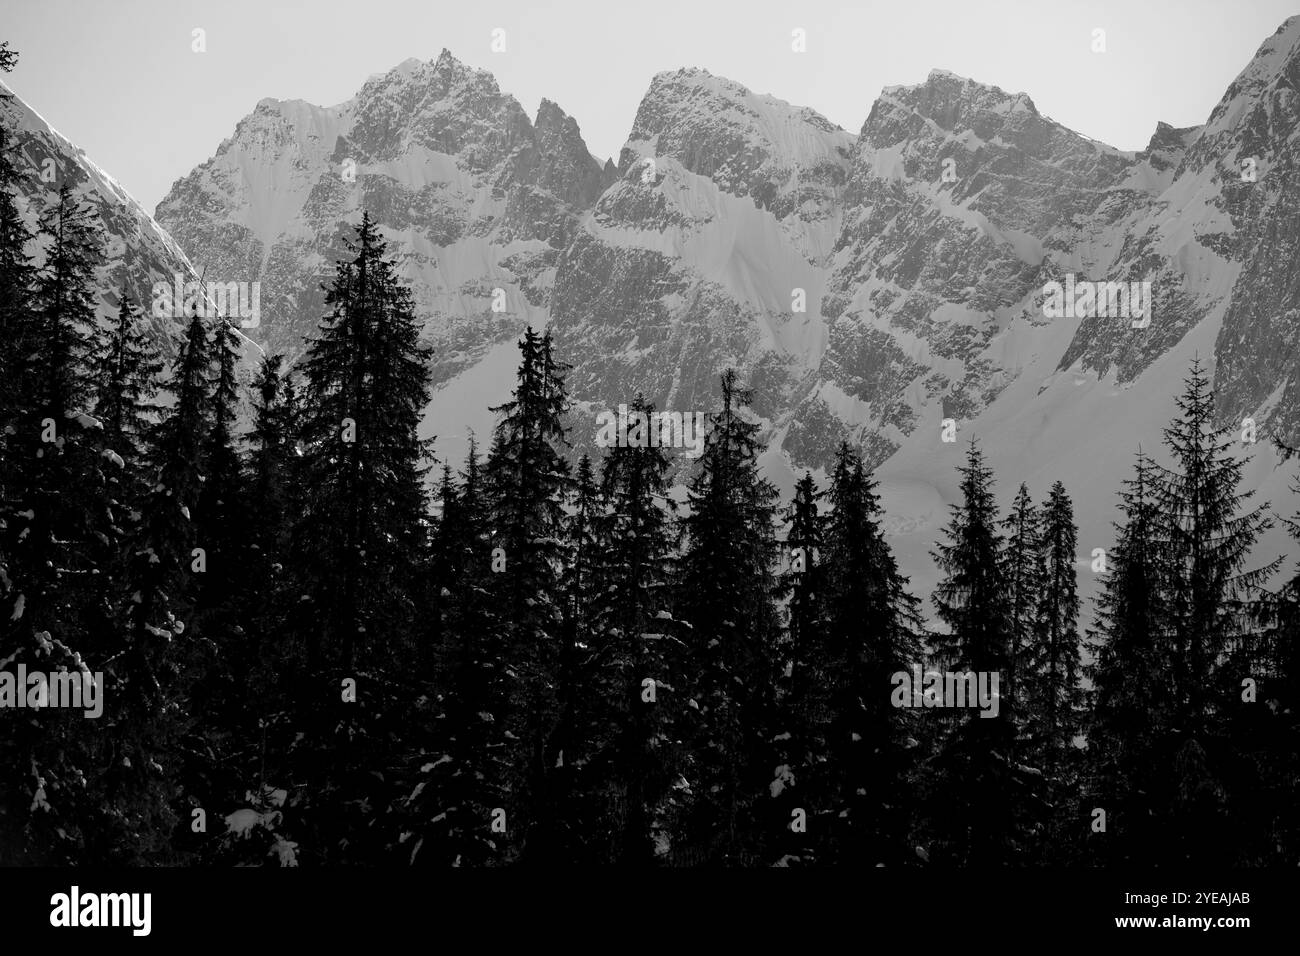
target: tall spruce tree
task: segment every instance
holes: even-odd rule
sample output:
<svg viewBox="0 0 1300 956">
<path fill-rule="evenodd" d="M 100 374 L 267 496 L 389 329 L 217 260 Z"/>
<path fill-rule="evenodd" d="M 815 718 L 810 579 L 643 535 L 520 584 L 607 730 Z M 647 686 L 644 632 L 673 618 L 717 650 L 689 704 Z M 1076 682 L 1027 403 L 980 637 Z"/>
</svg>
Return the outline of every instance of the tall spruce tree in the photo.
<svg viewBox="0 0 1300 956">
<path fill-rule="evenodd" d="M 1042 544 L 1042 517 L 1031 497 L 1027 486 L 1022 483 L 1013 502 L 1010 512 L 1001 523 L 1003 532 L 1002 571 L 1007 585 L 1010 644 L 1005 682 L 1005 705 L 1008 709 L 1018 735 L 1027 714 L 1027 692 L 1033 682 L 1028 656 L 1038 617 L 1038 607 L 1044 579 Z"/>
<path fill-rule="evenodd" d="M 123 807 L 143 806 L 154 816 L 149 825 L 169 837 L 176 820 L 172 803 L 185 778 L 185 736 L 193 723 L 189 692 L 200 670 L 201 653 L 193 617 L 196 567 L 194 520 L 203 481 L 203 441 L 209 427 L 209 335 L 197 301 L 176 304 L 191 313 L 183 342 L 165 386 L 172 396 L 171 404 L 149 428 L 144 443 L 144 490 L 126 536 L 123 579 L 114 602 L 121 647 L 113 659 L 110 688 L 119 702 L 111 727 L 114 734 L 114 758 L 104 776 L 105 790 Z"/>
<path fill-rule="evenodd" d="M 820 838 L 827 831 L 835 801 L 826 791 L 831 784 L 827 773 L 830 703 L 827 692 L 835 677 L 827 635 L 825 543 L 826 516 L 819 511 L 819 502 L 825 497 L 807 471 L 794 487 L 793 497 L 784 515 L 786 530 L 777 592 L 786 604 L 786 629 L 779 647 L 779 731 L 774 737 L 779 763 L 790 768 L 777 799 L 784 812 L 777 815 L 788 818 L 801 806 L 814 815 L 814 833 Z M 773 855 L 786 864 L 812 862 L 819 858 L 815 848 L 826 839 L 808 840 L 806 836 L 787 830 L 773 848 Z"/>
<path fill-rule="evenodd" d="M 21 173 L 17 164 L 18 151 L 12 132 L 0 122 L 0 509 L 11 499 L 9 490 L 14 482 L 18 453 L 6 451 L 11 441 L 12 429 L 34 391 L 31 368 L 38 341 L 33 328 L 31 302 L 34 269 L 26 248 L 32 236 L 20 211 L 18 200 Z M 7 42 L 0 45 L 0 71 L 9 72 L 17 62 L 18 52 L 7 49 Z M 4 552 L 0 549 L 0 567 L 4 567 Z M 4 586 L 0 579 L 0 595 Z"/>
<path fill-rule="evenodd" d="M 673 790 L 679 757 L 676 741 L 683 699 L 681 626 L 674 620 L 672 593 L 676 536 L 673 524 L 676 508 L 670 493 L 671 462 L 663 444 L 647 440 L 611 445 L 602 463 L 601 489 L 605 504 L 596 533 L 604 554 L 593 647 L 595 690 L 604 710 L 606 747 L 599 766 L 608 775 L 609 805 L 606 814 L 612 842 L 610 858 L 623 866 L 644 866 L 655 862 L 678 809 L 678 791 Z M 651 423 L 656 409 L 638 393 L 629 407 L 629 419 Z"/>
<path fill-rule="evenodd" d="M 163 369 L 156 342 L 138 307 L 134 304 L 123 283 L 119 296 L 119 310 L 115 321 L 101 328 L 94 349 L 94 415 L 101 422 L 103 446 L 122 459 L 128 475 L 142 472 L 147 435 L 160 414 L 155 399 Z"/>
<path fill-rule="evenodd" d="M 1267 505 L 1249 506 L 1254 493 L 1239 491 L 1247 459 L 1239 454 L 1235 428 L 1216 424 L 1213 392 L 1198 359 L 1193 361 L 1177 404 L 1180 414 L 1165 431 L 1165 443 L 1173 462 L 1170 467 L 1158 467 L 1152 477 L 1164 517 L 1160 535 L 1173 564 L 1169 610 L 1173 619 L 1176 656 L 1172 662 L 1179 703 L 1178 722 L 1184 733 L 1194 736 L 1203 732 L 1236 695 L 1240 682 L 1226 680 L 1225 663 L 1250 638 L 1245 629 L 1247 604 L 1278 566 L 1276 561 L 1257 569 L 1246 569 L 1253 545 L 1272 524 Z"/>
<path fill-rule="evenodd" d="M 993 486 L 994 477 L 976 443 L 972 440 L 965 465 L 959 468 L 962 501 L 951 506 L 951 518 L 934 556 L 943 577 L 932 598 L 947 633 L 935 636 L 936 660 L 940 670 L 992 675 L 1005 675 L 1010 657 L 1011 635 L 1007 584 L 999 558 L 1002 551 Z M 1011 758 L 1015 727 L 999 702 L 997 717 L 984 717 L 972 707 L 955 715 L 934 764 L 939 777 L 933 793 L 930 812 L 938 852 L 928 851 L 932 859 L 958 865 L 1011 863 L 1020 857 L 1023 845 L 1018 811 L 1025 806 L 1023 774 Z"/>
<path fill-rule="evenodd" d="M 557 858 L 596 864 L 607 851 L 598 828 L 603 799 L 591 762 L 602 743 L 601 711 L 596 698 L 597 683 L 592 658 L 598 615 L 597 597 L 605 576 L 605 557 L 598 536 L 605 508 L 590 457 L 584 454 L 579 460 L 569 492 L 563 529 L 565 556 L 560 579 L 560 643 L 555 679 L 558 714 L 551 742 L 557 758 L 547 777 L 547 816 L 554 819 Z"/>
<path fill-rule="evenodd" d="M 380 858 L 388 851 L 383 839 L 391 796 L 384 780 L 397 759 L 397 738 L 410 693 L 404 666 L 414 652 L 415 631 L 423 609 L 418 583 L 427 566 L 428 519 L 424 478 L 428 445 L 417 432 L 430 396 L 429 348 L 421 344 L 411 293 L 399 279 L 376 226 L 365 213 L 347 245 L 352 258 L 339 262 L 325 300 L 328 311 L 302 365 L 307 382 L 301 416 L 303 459 L 300 479 L 309 492 L 293 542 L 302 596 L 296 630 L 307 654 L 292 692 L 304 740 L 294 756 L 294 771 L 307 783 L 300 809 L 306 850 L 314 860 L 362 862 Z"/>
<path fill-rule="evenodd" d="M 514 761 L 514 828 L 521 836 L 520 850 L 533 862 L 554 861 L 559 839 L 553 804 L 546 798 L 559 756 L 554 737 L 561 707 L 557 696 L 562 620 L 556 598 L 563 559 L 563 500 L 572 479 L 564 455 L 568 445 L 563 419 L 568 403 L 564 380 L 565 367 L 555 360 L 550 332 L 538 334 L 528 327 L 520 341 L 521 360 L 511 400 L 493 409 L 499 416 L 486 469 L 493 535 L 493 553 L 505 566 L 494 582 L 504 612 L 507 660 L 517 683 L 512 694 L 511 724 L 518 743 Z"/>
<path fill-rule="evenodd" d="M 26 248 L 31 236 L 18 205 L 20 173 L 16 160 L 18 154 L 12 131 L 0 122 L 0 609 L 10 606 L 13 599 L 10 549 L 13 543 L 9 530 L 20 503 L 19 468 L 24 456 L 19 438 L 19 425 L 26 413 L 35 388 L 31 379 L 36 348 L 31 302 L 34 269 Z M 8 49 L 8 42 L 0 43 L 0 72 L 9 72 L 16 65 L 18 53 Z"/>
<path fill-rule="evenodd" d="M 1078 628 L 1080 601 L 1077 591 L 1077 530 L 1074 524 L 1072 503 L 1062 483 L 1056 481 L 1042 507 L 1041 552 L 1042 582 L 1037 604 L 1034 629 L 1026 661 L 1029 671 L 1024 685 L 1028 693 L 1025 752 L 1030 764 L 1043 773 L 1041 795 L 1044 801 L 1034 830 L 1039 836 L 1036 852 L 1039 859 L 1062 859 L 1061 849 L 1078 832 L 1076 799 L 1081 759 L 1075 741 L 1081 730 L 1083 716 L 1082 649 Z"/>
<path fill-rule="evenodd" d="M 681 564 L 682 614 L 691 627 L 685 675 L 689 706 L 697 715 L 687 735 L 694 762 L 686 779 L 695 798 L 674 845 L 674 856 L 680 860 L 729 865 L 751 863 L 764 857 L 768 847 L 792 821 L 779 819 L 768 794 L 779 793 L 789 769 L 774 763 L 770 740 L 776 702 L 778 621 L 774 599 L 776 589 L 775 488 L 758 473 L 759 427 L 741 415 L 751 396 L 737 384 L 735 371 L 728 369 L 721 378 L 722 409 L 711 415 L 704 448 L 688 490 L 689 513 L 684 520 L 685 548 Z"/>
<path fill-rule="evenodd" d="M 1157 534 L 1163 517 L 1153 478 L 1156 466 L 1139 451 L 1134 472 L 1122 490 L 1116 543 L 1107 557 L 1108 569 L 1097 601 L 1095 623 L 1088 637 L 1094 648 L 1091 662 L 1084 670 L 1092 685 L 1087 731 L 1088 798 L 1083 807 L 1090 816 L 1097 808 L 1105 812 L 1105 830 L 1088 830 L 1088 856 L 1103 862 L 1159 863 L 1156 831 L 1162 824 L 1157 796 L 1172 764 L 1168 734 L 1174 718 L 1175 701 L 1171 689 L 1173 642 L 1168 604 L 1170 559 Z"/>
<path fill-rule="evenodd" d="M 252 387 L 252 425 L 248 437 L 249 449 L 245 482 L 248 492 L 248 556 L 251 578 L 273 587 L 282 577 L 288 557 L 288 548 L 298 505 L 295 499 L 299 402 L 297 380 L 281 353 L 264 355 Z M 255 614 L 273 610 L 269 605 L 259 604 Z M 256 600 L 265 590 L 248 595 Z"/>
<path fill-rule="evenodd" d="M 830 836 L 823 855 L 846 862 L 870 865 L 896 864 L 912 856 L 907 847 L 910 776 L 914 768 L 914 716 L 893 702 L 894 674 L 909 672 L 921 659 L 919 602 L 906 591 L 907 580 L 899 571 L 882 530 L 883 514 L 874 482 L 857 452 L 842 442 L 832 471 L 826 545 L 828 655 L 822 667 L 829 707 L 827 728 L 829 769 L 833 776 L 827 828 Z"/>
<path fill-rule="evenodd" d="M 1253 547 L 1273 523 L 1265 505 L 1252 506 L 1253 493 L 1240 491 L 1246 461 L 1236 427 L 1217 424 L 1213 391 L 1198 359 L 1193 361 L 1177 404 L 1180 414 L 1164 432 L 1171 466 L 1158 468 L 1153 477 L 1163 517 L 1158 535 L 1171 560 L 1169 607 L 1172 620 L 1173 654 L 1169 663 L 1176 693 L 1174 732 L 1179 740 L 1169 780 L 1173 789 L 1166 812 L 1173 839 L 1162 852 L 1163 858 L 1223 866 L 1238 859 L 1237 801 L 1255 785 L 1247 780 L 1250 768 L 1241 766 L 1239 741 L 1233 739 L 1231 715 L 1239 708 L 1242 684 L 1255 670 L 1263 644 L 1250 613 L 1264 583 L 1280 565 L 1278 559 L 1255 569 L 1248 568 Z"/>
<path fill-rule="evenodd" d="M 1030 650 L 1030 665 L 1032 669 L 1031 752 L 1042 764 L 1050 779 L 1054 779 L 1064 770 L 1074 748 L 1073 741 L 1078 732 L 1082 702 L 1081 671 L 1081 650 L 1078 632 L 1079 601 L 1076 570 L 1077 530 L 1074 524 L 1072 503 L 1062 483 L 1056 481 L 1042 509 L 1042 555 L 1043 581 L 1036 611 L 1035 640 Z"/>
</svg>

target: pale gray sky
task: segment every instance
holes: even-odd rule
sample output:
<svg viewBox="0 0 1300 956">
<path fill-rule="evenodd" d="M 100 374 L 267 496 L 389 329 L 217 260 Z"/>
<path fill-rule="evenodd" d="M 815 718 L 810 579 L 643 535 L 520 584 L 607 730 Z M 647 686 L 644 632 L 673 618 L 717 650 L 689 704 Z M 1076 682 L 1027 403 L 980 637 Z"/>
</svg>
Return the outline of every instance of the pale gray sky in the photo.
<svg viewBox="0 0 1300 956">
<path fill-rule="evenodd" d="M 1300 5 L 1296 0 L 870 0 L 856 2 L 744 0 L 315 0 L 0 0 L 0 35 L 23 55 L 7 82 L 55 127 L 124 184 L 151 211 L 176 179 L 206 159 L 262 97 L 297 98 L 328 106 L 352 97 L 369 74 L 386 71 L 408 57 L 434 58 L 444 46 L 468 64 L 491 70 L 532 116 L 545 95 L 576 118 L 594 155 L 616 157 L 653 73 L 695 65 L 794 103 L 809 106 L 856 134 L 882 86 L 920 82 L 935 66 L 1032 97 L 1039 110 L 1083 134 L 1122 148 L 1142 148 L 1160 119 L 1178 126 L 1200 124 L 1261 43 Z M 791 30 L 807 30 L 807 53 L 791 52 Z M 490 51 L 492 29 L 506 30 L 506 53 Z M 206 53 L 192 52 L 192 30 L 206 30 Z M 1106 53 L 1091 52 L 1096 28 L 1106 30 Z"/>
</svg>

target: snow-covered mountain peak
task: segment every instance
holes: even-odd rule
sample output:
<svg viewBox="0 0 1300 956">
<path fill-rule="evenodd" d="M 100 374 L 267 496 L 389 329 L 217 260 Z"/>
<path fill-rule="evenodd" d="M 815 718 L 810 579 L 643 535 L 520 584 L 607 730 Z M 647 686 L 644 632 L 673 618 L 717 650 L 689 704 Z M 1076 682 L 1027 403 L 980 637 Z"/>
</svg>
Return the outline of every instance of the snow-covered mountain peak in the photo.
<svg viewBox="0 0 1300 956">
<path fill-rule="evenodd" d="M 781 217 L 804 200 L 789 203 L 789 197 L 804 194 L 810 180 L 840 183 L 854 137 L 813 110 L 792 105 L 773 96 L 755 93 L 741 84 L 698 68 L 656 74 L 639 106 L 628 141 L 621 154 L 618 169 L 627 171 L 646 159 L 672 160 L 687 172 L 709 179 L 719 188 L 732 195 L 750 197 L 761 208 L 777 207 Z"/>
</svg>

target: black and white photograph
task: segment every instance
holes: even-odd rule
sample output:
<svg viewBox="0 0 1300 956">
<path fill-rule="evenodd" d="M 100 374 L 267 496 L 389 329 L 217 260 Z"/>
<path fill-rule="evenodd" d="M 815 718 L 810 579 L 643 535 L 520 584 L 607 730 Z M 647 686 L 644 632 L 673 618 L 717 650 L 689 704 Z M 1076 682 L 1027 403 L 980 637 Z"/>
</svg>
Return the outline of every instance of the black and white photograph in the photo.
<svg viewBox="0 0 1300 956">
<path fill-rule="evenodd" d="M 804 952 L 837 949 L 840 926 L 893 925 L 917 946 L 956 912 L 1015 937 L 1124 939 L 1234 947 L 1291 938 L 1300 884 L 1300 5 L 1291 0 L 654 0 L 0 0 L 0 930 L 10 939 L 276 945 L 307 941 L 494 946 L 521 929 L 532 945 L 705 944 L 695 930 L 791 932 Z M 625 912 L 618 937 L 596 929 L 609 897 Z"/>
</svg>

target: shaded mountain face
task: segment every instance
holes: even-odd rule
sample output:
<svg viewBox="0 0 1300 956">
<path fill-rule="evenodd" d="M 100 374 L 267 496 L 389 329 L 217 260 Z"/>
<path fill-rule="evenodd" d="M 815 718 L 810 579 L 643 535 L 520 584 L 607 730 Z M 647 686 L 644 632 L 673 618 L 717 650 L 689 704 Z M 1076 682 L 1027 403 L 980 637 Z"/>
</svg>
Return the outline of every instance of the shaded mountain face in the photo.
<svg viewBox="0 0 1300 956">
<path fill-rule="evenodd" d="M 274 347 L 297 354 L 322 315 L 319 284 L 341 252 L 340 237 L 365 207 L 378 220 L 411 281 L 438 353 L 440 389 L 427 416 L 441 455 L 459 458 L 469 426 L 483 435 L 514 380 L 513 340 L 525 322 L 549 326 L 571 371 L 574 445 L 592 448 L 602 412 L 643 395 L 663 410 L 690 413 L 715 407 L 718 372 L 735 364 L 752 387 L 768 447 L 763 466 L 787 493 L 796 470 L 824 468 L 841 437 L 863 445 L 901 522 L 897 534 L 929 538 L 951 496 L 952 445 L 939 443 L 942 420 L 954 419 L 961 440 L 979 435 L 1006 481 L 1087 483 L 1076 511 L 1087 536 L 1108 541 L 1112 497 L 1139 441 L 1155 444 L 1189 360 L 1197 352 L 1215 371 L 1226 418 L 1256 416 L 1261 430 L 1296 433 L 1300 404 L 1293 386 L 1297 332 L 1296 153 L 1300 18 L 1292 18 L 1262 46 L 1202 127 L 1157 126 L 1146 150 L 1126 153 L 1081 136 L 1039 113 L 1031 98 L 935 70 L 921 85 L 885 88 L 855 136 L 814 113 L 694 68 L 654 76 L 616 166 L 591 158 L 572 119 L 546 100 L 533 121 L 491 78 L 444 53 L 434 62 L 407 61 L 336 108 L 264 99 L 209 161 L 176 184 L 157 216 L 198 263 L 228 280 L 263 280 L 263 337 Z M 1048 310 L 1048 283 L 1149 282 L 1149 321 Z"/>
<path fill-rule="evenodd" d="M 68 139 L 56 131 L 22 99 L 0 84 L 7 98 L 0 98 L 0 120 L 17 146 L 19 177 L 17 202 L 34 235 L 40 215 L 48 207 L 57 204 L 60 188 L 65 184 L 97 214 L 104 227 L 104 262 L 97 272 L 101 315 L 116 316 L 123 281 L 134 301 L 150 314 L 154 284 L 161 283 L 173 288 L 177 274 L 185 283 L 198 278 L 180 246 L 114 179 Z M 164 348 L 170 351 L 176 343 L 180 320 L 150 318 Z M 34 243 L 30 250 L 40 262 L 39 243 Z"/>
<path fill-rule="evenodd" d="M 734 363 L 750 372 L 759 413 L 775 420 L 790 410 L 816 376 L 826 343 L 820 306 L 835 238 L 839 234 L 854 138 L 814 112 L 757 94 L 697 69 L 657 75 L 642 102 L 620 160 L 621 177 L 601 197 L 558 262 L 551 316 L 560 354 L 574 365 L 570 380 L 576 396 L 590 401 L 589 412 L 631 401 L 639 391 L 660 408 L 688 413 L 714 407 L 719 369 Z M 577 415 L 574 436 L 580 445 L 594 433 L 594 416 Z"/>
<path fill-rule="evenodd" d="M 437 345 L 437 381 L 444 381 L 475 362 L 495 344 L 511 341 L 528 322 L 544 325 L 558 259 L 577 232 L 579 221 L 614 177 L 587 151 L 576 122 L 552 102 L 543 100 L 535 121 L 486 72 L 468 68 L 445 51 L 433 62 L 408 60 L 383 76 L 372 77 L 352 100 L 327 109 L 298 101 L 262 100 L 207 162 L 176 183 L 157 209 L 159 220 L 193 256 L 197 265 L 225 281 L 261 281 L 263 323 L 254 333 L 271 350 L 298 357 L 324 314 L 322 283 L 332 280 L 335 261 L 346 256 L 345 240 L 365 209 L 377 223 L 414 291 L 418 308 L 427 318 L 426 335 Z"/>
</svg>

